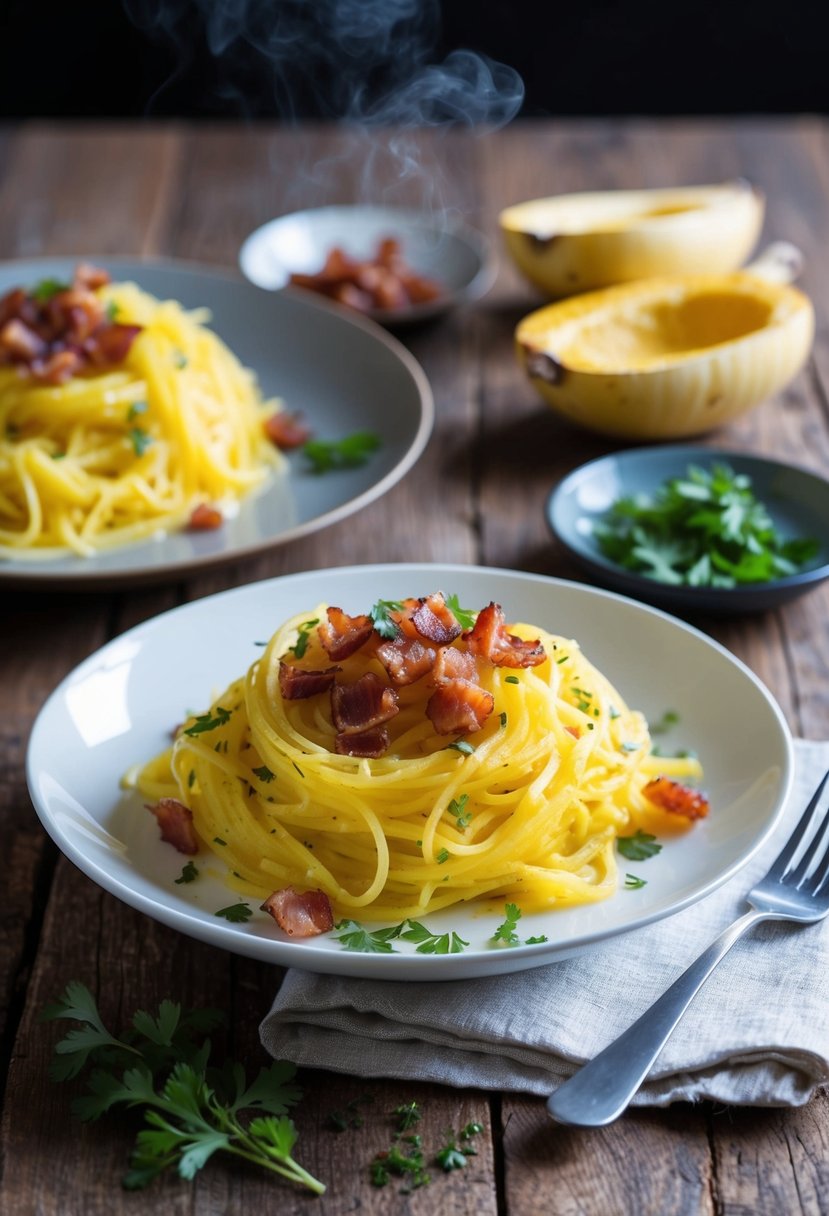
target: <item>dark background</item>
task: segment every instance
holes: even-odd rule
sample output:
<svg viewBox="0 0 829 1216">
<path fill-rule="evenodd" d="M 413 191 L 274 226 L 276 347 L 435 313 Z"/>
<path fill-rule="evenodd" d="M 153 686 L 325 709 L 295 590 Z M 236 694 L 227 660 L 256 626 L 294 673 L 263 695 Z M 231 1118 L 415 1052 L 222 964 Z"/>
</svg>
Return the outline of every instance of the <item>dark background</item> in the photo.
<svg viewBox="0 0 829 1216">
<path fill-rule="evenodd" d="M 825 0 L 723 1 L 671 6 L 670 0 L 578 0 L 560 3 L 531 0 L 436 0 L 429 62 L 440 62 L 452 48 L 467 47 L 515 68 L 525 83 L 524 115 L 667 114 L 825 112 L 829 109 L 829 19 Z M 224 117 L 269 118 L 348 117 L 355 80 L 386 90 L 392 83 L 378 58 L 361 74 L 348 52 L 317 55 L 315 30 L 274 53 L 271 35 L 283 18 L 324 20 L 326 7 L 351 2 L 352 11 L 368 11 L 377 0 L 81 0 L 77 3 L 30 0 L 4 0 L 0 46 L 0 114 L 4 117 Z M 220 54 L 210 50 L 219 21 Z"/>
</svg>

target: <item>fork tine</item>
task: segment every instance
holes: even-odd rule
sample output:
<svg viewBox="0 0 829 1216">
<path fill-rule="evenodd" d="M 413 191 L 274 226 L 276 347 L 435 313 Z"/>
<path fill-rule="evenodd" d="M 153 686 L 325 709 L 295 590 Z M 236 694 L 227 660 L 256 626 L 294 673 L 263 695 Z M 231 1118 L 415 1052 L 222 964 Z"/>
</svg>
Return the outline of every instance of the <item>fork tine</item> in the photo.
<svg viewBox="0 0 829 1216">
<path fill-rule="evenodd" d="M 822 893 L 822 889 L 826 883 L 829 872 L 829 843 L 820 862 L 811 879 L 814 886 L 812 893 L 815 897 Z"/>
<path fill-rule="evenodd" d="M 829 808 L 820 825 L 813 835 L 798 864 L 785 874 L 785 880 L 789 883 L 794 883 L 798 888 L 802 885 L 821 848 L 825 851 L 825 843 L 824 839 L 829 822 Z M 819 862 L 822 858 L 822 853 Z"/>
<path fill-rule="evenodd" d="M 792 833 L 787 843 L 773 864 L 767 877 L 774 878 L 780 878 L 788 866 L 809 827 L 814 812 L 829 778 L 829 771 L 827 771 L 807 806 L 797 826 Z"/>
</svg>

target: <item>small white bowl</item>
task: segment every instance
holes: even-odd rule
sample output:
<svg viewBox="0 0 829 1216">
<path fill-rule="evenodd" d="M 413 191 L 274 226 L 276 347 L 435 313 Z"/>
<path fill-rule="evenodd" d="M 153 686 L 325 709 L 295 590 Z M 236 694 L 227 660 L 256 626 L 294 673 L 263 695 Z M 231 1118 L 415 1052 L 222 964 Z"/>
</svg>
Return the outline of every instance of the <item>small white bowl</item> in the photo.
<svg viewBox="0 0 829 1216">
<path fill-rule="evenodd" d="M 437 299 L 400 309 L 372 309 L 366 314 L 389 328 L 417 322 L 440 315 L 461 302 L 480 297 L 491 285 L 496 272 L 483 237 L 463 224 L 415 210 L 382 206 L 340 205 L 290 213 L 266 223 L 247 237 L 240 250 L 239 260 L 242 273 L 258 287 L 275 290 L 287 287 L 291 273 L 318 273 L 332 248 L 338 247 L 351 257 L 364 260 L 374 257 L 379 240 L 391 238 L 399 240 L 403 260 L 412 271 L 436 281 L 443 290 Z"/>
</svg>

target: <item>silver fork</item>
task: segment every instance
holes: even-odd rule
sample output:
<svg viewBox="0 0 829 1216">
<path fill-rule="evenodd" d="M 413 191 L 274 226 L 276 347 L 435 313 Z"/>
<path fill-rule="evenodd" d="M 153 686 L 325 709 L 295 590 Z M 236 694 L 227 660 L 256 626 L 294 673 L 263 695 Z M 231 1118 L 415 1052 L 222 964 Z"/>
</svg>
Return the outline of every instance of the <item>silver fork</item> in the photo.
<svg viewBox="0 0 829 1216">
<path fill-rule="evenodd" d="M 722 933 L 647 1011 L 624 1033 L 565 1082 L 548 1098 L 547 1111 L 555 1121 L 572 1126 L 595 1127 L 608 1125 L 621 1115 L 639 1088 L 695 995 L 720 961 L 743 934 L 763 920 L 780 920 L 812 925 L 829 914 L 829 810 L 816 830 L 813 826 L 829 773 L 825 774 L 795 830 L 765 876 L 749 892 L 746 899 L 752 909 Z"/>
</svg>

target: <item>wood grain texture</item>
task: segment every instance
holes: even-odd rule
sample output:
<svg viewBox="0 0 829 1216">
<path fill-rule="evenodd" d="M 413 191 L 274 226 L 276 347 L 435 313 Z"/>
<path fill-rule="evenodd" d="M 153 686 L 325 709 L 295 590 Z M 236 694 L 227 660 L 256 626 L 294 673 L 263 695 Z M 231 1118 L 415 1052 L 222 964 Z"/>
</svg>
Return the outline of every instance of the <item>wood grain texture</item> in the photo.
<svg viewBox="0 0 829 1216">
<path fill-rule="evenodd" d="M 4 632 L 0 677 L 7 699 L 0 731 L 0 852 L 8 871 L 0 940 L 0 1009 L 11 1059 L 4 1108 L 1 1210 L 22 1214 L 111 1216 L 153 1209 L 196 1216 L 255 1211 L 482 1216 L 739 1213 L 826 1213 L 829 1102 L 823 1096 L 797 1111 L 759 1112 L 683 1107 L 630 1114 L 606 1130 L 584 1134 L 552 1126 L 539 1100 L 350 1078 L 310 1071 L 303 1078 L 307 1095 L 297 1113 L 299 1160 L 331 1184 L 322 1201 L 218 1159 L 190 1186 L 168 1178 L 147 1195 L 126 1195 L 117 1188 L 135 1125 L 118 1117 L 87 1128 L 68 1118 L 68 1089 L 48 1083 L 45 1070 L 56 1029 L 37 1024 L 38 1011 L 73 977 L 89 983 L 113 1024 L 165 997 L 224 1008 L 230 1024 L 218 1043 L 255 1067 L 264 1060 L 255 1031 L 280 980 L 278 970 L 202 946 L 145 919 L 94 886 L 47 845 L 30 808 L 22 770 L 28 729 L 40 704 L 62 675 L 109 637 L 176 604 L 242 583 L 303 570 L 371 561 L 479 562 L 578 578 L 579 574 L 547 532 L 542 505 L 557 481 L 575 465 L 618 446 L 557 419 L 535 396 L 512 357 L 513 326 L 540 301 L 501 255 L 497 285 L 485 300 L 402 338 L 427 371 L 437 403 L 434 436 L 416 468 L 381 501 L 316 536 L 176 586 L 102 596 L 9 596 L 0 607 Z M 829 210 L 829 138 L 824 121 L 526 122 L 494 135 L 405 133 L 395 142 L 319 125 L 305 128 L 32 126 L 0 133 L 0 256 L 62 253 L 164 254 L 233 268 L 241 239 L 272 215 L 322 202 L 372 200 L 383 182 L 386 201 L 459 212 L 486 232 L 498 250 L 497 213 L 510 202 L 568 190 L 753 178 L 769 193 L 766 236 L 793 238 L 806 252 L 805 284 L 818 305 L 818 334 L 812 364 L 784 394 L 707 440 L 714 447 L 770 453 L 821 470 L 829 469 Z M 778 612 L 739 621 L 694 620 L 741 658 L 773 689 L 793 730 L 813 738 L 829 738 L 829 590 L 819 590 Z M 422 1103 L 424 1140 L 435 1144 L 446 1130 L 474 1118 L 486 1125 L 472 1166 L 409 1196 L 370 1187 L 367 1168 L 374 1153 L 388 1145 L 394 1105 L 414 1097 Z M 337 1134 L 327 1116 L 369 1088 L 375 1101 L 362 1107 L 365 1127 Z"/>
</svg>

